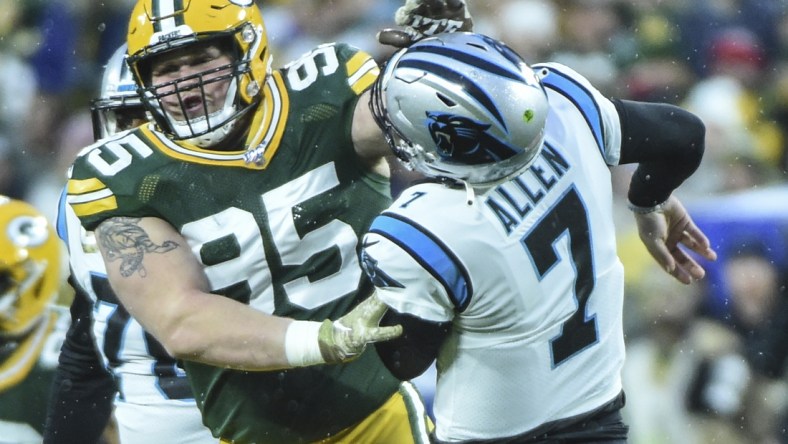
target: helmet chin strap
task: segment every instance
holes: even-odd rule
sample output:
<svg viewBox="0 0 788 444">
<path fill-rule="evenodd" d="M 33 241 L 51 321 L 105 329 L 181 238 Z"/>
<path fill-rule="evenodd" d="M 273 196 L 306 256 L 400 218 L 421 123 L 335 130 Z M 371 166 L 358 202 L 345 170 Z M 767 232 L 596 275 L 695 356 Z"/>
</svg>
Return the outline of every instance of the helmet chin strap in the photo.
<svg viewBox="0 0 788 444">
<path fill-rule="evenodd" d="M 234 127 L 236 120 L 231 120 L 220 127 L 208 133 L 193 138 L 185 139 L 185 141 L 201 148 L 208 148 L 217 144 L 224 140 Z"/>
<path fill-rule="evenodd" d="M 472 185 L 468 182 L 464 180 L 460 181 L 463 183 L 466 193 L 466 201 L 467 205 L 471 206 L 474 202 L 476 197 L 474 189 Z"/>
</svg>

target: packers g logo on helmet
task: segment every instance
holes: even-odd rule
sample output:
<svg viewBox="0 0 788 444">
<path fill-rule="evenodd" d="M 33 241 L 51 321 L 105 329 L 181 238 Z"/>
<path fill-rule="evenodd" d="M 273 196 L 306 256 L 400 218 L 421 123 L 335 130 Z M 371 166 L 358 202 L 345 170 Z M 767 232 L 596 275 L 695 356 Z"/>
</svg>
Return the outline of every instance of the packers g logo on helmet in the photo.
<svg viewBox="0 0 788 444">
<path fill-rule="evenodd" d="M 250 0 L 139 0 L 132 11 L 127 38 L 129 56 L 127 60 L 137 84 L 143 89 L 143 101 L 161 130 L 177 140 L 188 139 L 199 146 L 208 147 L 225 136 L 234 121 L 261 100 L 261 91 L 270 71 L 271 59 L 264 23 L 258 7 Z M 212 39 L 227 39 L 232 43 L 235 60 L 227 69 L 233 73 L 224 109 L 199 121 L 178 122 L 168 117 L 161 107 L 159 101 L 161 97 L 155 86 L 150 84 L 149 61 L 151 57 L 197 42 L 208 41 Z"/>
<path fill-rule="evenodd" d="M 47 305 L 57 296 L 62 276 L 62 253 L 60 241 L 50 223 L 32 205 L 0 195 L 0 336 L 16 337 L 25 333 L 43 316 Z"/>
</svg>

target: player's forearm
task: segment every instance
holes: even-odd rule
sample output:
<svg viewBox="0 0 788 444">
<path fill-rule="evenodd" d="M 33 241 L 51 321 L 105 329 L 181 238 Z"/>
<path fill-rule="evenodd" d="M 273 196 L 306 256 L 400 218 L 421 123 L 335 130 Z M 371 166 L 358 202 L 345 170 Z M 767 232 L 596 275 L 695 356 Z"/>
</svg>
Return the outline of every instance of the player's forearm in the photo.
<svg viewBox="0 0 788 444">
<path fill-rule="evenodd" d="M 206 364 L 252 371 L 281 369 L 289 367 L 284 345 L 285 336 L 290 319 L 272 316 L 235 301 L 216 295 L 204 293 L 193 293 L 176 309 L 153 319 L 155 335 L 170 354 L 179 359 L 201 362 Z"/>
<path fill-rule="evenodd" d="M 673 190 L 691 176 L 700 164 L 705 146 L 705 128 L 701 120 L 690 112 L 669 104 L 649 103 L 618 100 L 614 102 L 621 118 L 622 134 L 621 163 L 639 163 L 638 167 L 633 175 L 628 195 L 630 202 L 637 206 L 650 207 L 666 201 Z"/>
</svg>

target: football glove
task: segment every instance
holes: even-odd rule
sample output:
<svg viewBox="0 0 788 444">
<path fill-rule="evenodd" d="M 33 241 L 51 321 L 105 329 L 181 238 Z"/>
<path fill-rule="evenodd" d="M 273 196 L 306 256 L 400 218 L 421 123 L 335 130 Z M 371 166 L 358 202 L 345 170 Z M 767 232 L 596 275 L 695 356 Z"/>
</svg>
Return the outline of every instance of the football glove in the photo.
<svg viewBox="0 0 788 444">
<path fill-rule="evenodd" d="M 473 20 L 467 7 L 466 0 L 406 0 L 405 5 L 399 8 L 394 16 L 396 24 L 406 29 L 385 29 L 379 32 L 377 37 L 380 43 L 399 48 L 403 48 L 423 38 L 446 32 L 467 31 L 473 31 Z"/>
<path fill-rule="evenodd" d="M 373 294 L 344 316 L 335 321 L 325 320 L 320 327 L 318 335 L 318 341 L 321 354 L 326 363 L 337 363 L 346 362 L 355 358 L 363 352 L 367 344 L 394 339 L 402 334 L 402 325 L 388 326 L 382 327 L 378 325 L 388 307 Z"/>
</svg>

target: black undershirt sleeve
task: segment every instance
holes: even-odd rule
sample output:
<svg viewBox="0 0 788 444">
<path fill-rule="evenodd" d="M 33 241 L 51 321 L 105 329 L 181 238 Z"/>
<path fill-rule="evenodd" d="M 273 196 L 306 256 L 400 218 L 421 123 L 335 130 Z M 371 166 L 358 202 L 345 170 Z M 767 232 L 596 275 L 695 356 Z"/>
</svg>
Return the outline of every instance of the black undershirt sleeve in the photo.
<svg viewBox="0 0 788 444">
<path fill-rule="evenodd" d="M 620 164 L 639 163 L 632 177 L 628 194 L 629 201 L 636 206 L 649 207 L 665 202 L 677 187 L 693 174 L 700 164 L 705 146 L 705 126 L 698 117 L 686 110 L 670 104 L 641 102 L 622 100 L 612 100 L 620 116 L 622 136 Z"/>
<path fill-rule="evenodd" d="M 97 443 L 108 423 L 112 410 L 116 387 L 113 378 L 103 365 L 95 348 L 95 343 L 92 336 L 91 319 L 92 303 L 87 296 L 77 291 L 71 306 L 71 323 L 61 350 L 49 402 L 43 442 L 47 444 L 78 444 Z"/>
<path fill-rule="evenodd" d="M 403 328 L 403 333 L 399 338 L 389 341 L 375 343 L 378 354 L 388 369 L 394 376 L 403 381 L 412 379 L 425 372 L 436 358 L 439 350 L 450 330 L 451 323 L 435 323 L 389 309 L 379 324 L 384 326 L 400 324 Z"/>
</svg>

